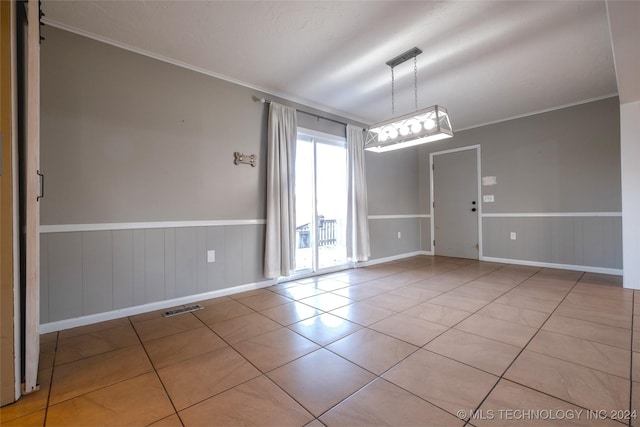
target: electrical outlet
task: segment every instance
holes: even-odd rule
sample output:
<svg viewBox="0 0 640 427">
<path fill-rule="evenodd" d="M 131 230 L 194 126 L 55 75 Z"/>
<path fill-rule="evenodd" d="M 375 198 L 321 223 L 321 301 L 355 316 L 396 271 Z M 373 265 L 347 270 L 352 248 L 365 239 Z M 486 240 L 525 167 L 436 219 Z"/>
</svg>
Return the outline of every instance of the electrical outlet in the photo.
<svg viewBox="0 0 640 427">
<path fill-rule="evenodd" d="M 401 239 L 401 232 L 398 232 L 397 234 L 397 238 L 400 239 Z"/>
<path fill-rule="evenodd" d="M 207 261 L 208 263 L 212 263 L 215 262 L 215 250 L 208 250 L 207 253 Z"/>
<path fill-rule="evenodd" d="M 511 232 L 510 235 L 510 239 L 512 240 L 516 240 L 516 232 Z"/>
</svg>

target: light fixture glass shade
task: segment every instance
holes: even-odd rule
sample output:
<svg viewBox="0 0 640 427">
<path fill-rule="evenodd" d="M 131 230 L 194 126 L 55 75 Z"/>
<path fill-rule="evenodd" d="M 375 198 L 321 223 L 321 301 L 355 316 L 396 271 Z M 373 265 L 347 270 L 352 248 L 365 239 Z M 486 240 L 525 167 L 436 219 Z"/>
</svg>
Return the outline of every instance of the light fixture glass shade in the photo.
<svg viewBox="0 0 640 427">
<path fill-rule="evenodd" d="M 365 144 L 365 150 L 377 152 L 384 152 L 404 148 L 448 138 L 454 136 L 446 108 L 436 105 L 427 108 L 371 126 L 367 133 Z"/>
</svg>

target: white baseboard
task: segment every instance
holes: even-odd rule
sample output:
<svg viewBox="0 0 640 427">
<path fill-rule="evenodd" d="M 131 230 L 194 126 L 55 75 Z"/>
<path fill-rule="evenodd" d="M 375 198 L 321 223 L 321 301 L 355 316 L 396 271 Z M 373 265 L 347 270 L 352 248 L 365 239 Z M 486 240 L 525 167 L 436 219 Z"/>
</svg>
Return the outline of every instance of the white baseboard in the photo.
<svg viewBox="0 0 640 427">
<path fill-rule="evenodd" d="M 43 334 L 116 319 L 158 310 L 171 308 L 213 298 L 225 296 L 270 286 L 276 283 L 274 280 L 267 280 L 213 291 L 166 300 L 105 312 L 41 324 L 39 328 L 39 333 Z"/>
<path fill-rule="evenodd" d="M 365 267 L 383 263 L 399 260 L 416 256 L 421 255 L 433 255 L 433 252 L 421 251 L 412 252 L 383 258 L 371 259 L 367 261 L 361 262 L 356 263 L 355 267 Z"/>
<path fill-rule="evenodd" d="M 501 263 L 540 267 L 551 268 L 596 273 L 623 276 L 623 270 L 619 269 L 587 266 L 563 264 L 543 262 L 529 261 L 524 260 L 489 257 L 484 256 L 479 259 L 483 261 Z"/>
</svg>

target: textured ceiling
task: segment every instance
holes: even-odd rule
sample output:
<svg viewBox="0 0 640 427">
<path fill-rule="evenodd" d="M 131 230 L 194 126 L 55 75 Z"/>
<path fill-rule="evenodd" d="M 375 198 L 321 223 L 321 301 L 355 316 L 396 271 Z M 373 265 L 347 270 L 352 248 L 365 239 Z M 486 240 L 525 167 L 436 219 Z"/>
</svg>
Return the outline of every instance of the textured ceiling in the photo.
<svg viewBox="0 0 640 427">
<path fill-rule="evenodd" d="M 419 109 L 437 103 L 448 108 L 455 130 L 610 95 L 617 92 L 609 28 L 605 3 L 597 1 L 467 1 L 463 2 L 395 1 L 256 1 L 49 1 L 42 3 L 48 23 L 170 59 L 267 92 L 367 123 L 372 123 L 391 118 L 390 71 L 386 61 L 415 46 L 425 51 L 418 58 Z M 413 110 L 413 62 L 396 67 L 396 116 Z"/>
</svg>

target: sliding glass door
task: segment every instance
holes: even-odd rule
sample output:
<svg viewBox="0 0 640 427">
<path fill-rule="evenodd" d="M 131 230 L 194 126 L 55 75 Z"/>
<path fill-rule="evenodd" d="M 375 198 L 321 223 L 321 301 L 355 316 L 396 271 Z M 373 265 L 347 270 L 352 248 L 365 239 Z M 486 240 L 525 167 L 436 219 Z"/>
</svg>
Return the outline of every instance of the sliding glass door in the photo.
<svg viewBox="0 0 640 427">
<path fill-rule="evenodd" d="M 342 138 L 300 129 L 296 147 L 295 177 L 296 217 L 296 273 L 311 273 L 346 264 L 346 223 L 347 177 L 346 140 Z"/>
</svg>

